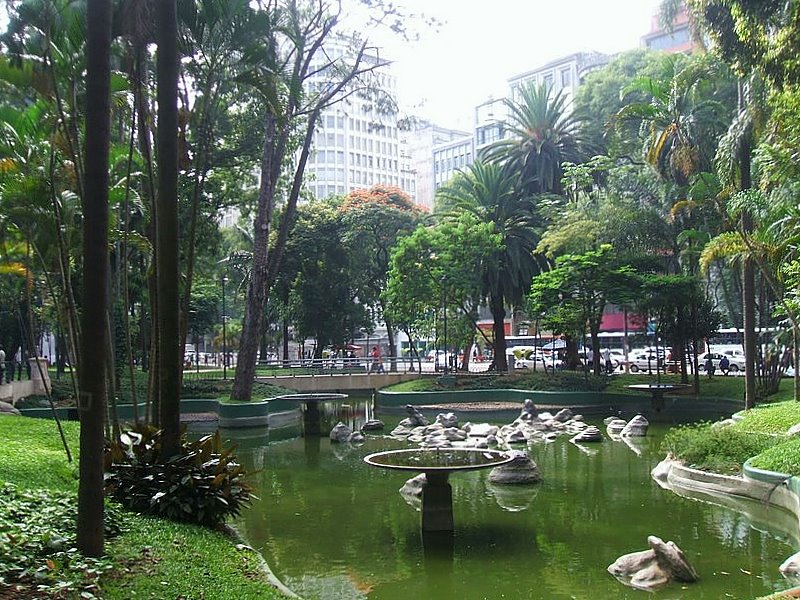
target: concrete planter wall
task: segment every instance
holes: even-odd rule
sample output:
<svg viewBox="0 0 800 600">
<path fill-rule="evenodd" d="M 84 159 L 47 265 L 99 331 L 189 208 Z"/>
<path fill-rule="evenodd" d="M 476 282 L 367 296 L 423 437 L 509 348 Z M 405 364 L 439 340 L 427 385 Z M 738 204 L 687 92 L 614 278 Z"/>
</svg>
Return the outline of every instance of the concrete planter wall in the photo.
<svg viewBox="0 0 800 600">
<path fill-rule="evenodd" d="M 638 413 L 646 415 L 648 419 L 664 421 L 680 420 L 683 415 L 690 415 L 694 418 L 715 418 L 729 415 L 731 411 L 739 408 L 740 403 L 724 399 L 701 399 L 683 395 L 666 397 L 664 408 L 659 411 L 654 410 L 648 397 L 644 395 L 598 392 L 583 392 L 537 391 L 509 389 L 490 389 L 486 390 L 475 390 L 428 392 L 401 392 L 379 391 L 376 396 L 376 404 L 382 409 L 399 409 L 408 404 L 415 405 L 430 405 L 456 403 L 508 402 L 520 404 L 529 397 L 537 406 L 558 408 L 565 407 L 579 408 L 580 412 L 586 416 L 593 417 L 619 414 L 625 417 L 631 417 Z"/>
</svg>

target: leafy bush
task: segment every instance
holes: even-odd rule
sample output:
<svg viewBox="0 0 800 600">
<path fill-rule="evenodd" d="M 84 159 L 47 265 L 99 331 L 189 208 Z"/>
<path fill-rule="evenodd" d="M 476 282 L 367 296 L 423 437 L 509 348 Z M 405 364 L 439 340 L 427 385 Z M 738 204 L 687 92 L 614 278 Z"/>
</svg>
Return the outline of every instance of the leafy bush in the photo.
<svg viewBox="0 0 800 600">
<path fill-rule="evenodd" d="M 219 432 L 194 441 L 182 439 L 181 454 L 164 463 L 159 462 L 161 446 L 161 432 L 150 426 L 139 425 L 122 434 L 118 443 L 108 444 L 106 455 L 106 492 L 125 506 L 137 512 L 165 517 L 174 520 L 195 523 L 211 527 L 223 522 L 229 516 L 236 516 L 252 497 L 251 488 L 243 480 L 246 473 L 243 467 L 235 462 L 234 447 L 223 449 Z"/>
<path fill-rule="evenodd" d="M 733 426 L 718 428 L 713 428 L 707 422 L 673 428 L 666 435 L 662 443 L 662 450 L 671 453 L 688 465 L 702 470 L 727 474 L 739 473 L 745 461 L 779 442 L 779 438 L 767 434 L 748 432 Z"/>
<path fill-rule="evenodd" d="M 762 405 L 744 413 L 744 418 L 737 426 L 741 429 L 767 432 L 772 433 L 785 433 L 789 428 L 795 424 L 800 423 L 800 403 L 792 401 L 773 404 Z"/>
<path fill-rule="evenodd" d="M 751 465 L 757 468 L 775 472 L 798 476 L 800 476 L 800 439 L 796 438 L 777 444 L 758 455 L 753 458 Z"/>
<path fill-rule="evenodd" d="M 113 567 L 108 559 L 93 559 L 82 556 L 75 547 L 76 539 L 77 498 L 74 493 L 46 490 L 22 490 L 7 482 L 0 489 L 0 585 L 23 586 L 17 591 L 26 597 L 35 597 L 22 590 L 32 588 L 45 597 L 62 597 L 80 592 L 83 598 L 93 598 L 99 576 Z M 105 514 L 105 536 L 110 537 L 120 534 L 122 519 L 120 508 L 107 502 Z"/>
</svg>

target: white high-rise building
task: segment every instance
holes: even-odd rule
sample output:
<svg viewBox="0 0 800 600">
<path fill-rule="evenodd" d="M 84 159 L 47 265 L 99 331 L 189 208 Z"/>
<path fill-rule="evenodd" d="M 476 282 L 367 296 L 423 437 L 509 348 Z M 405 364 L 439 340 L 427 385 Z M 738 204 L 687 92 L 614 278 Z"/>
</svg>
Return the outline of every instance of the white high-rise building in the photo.
<svg viewBox="0 0 800 600">
<path fill-rule="evenodd" d="M 515 76 L 509 79 L 509 84 L 511 91 L 511 98 L 518 99 L 519 95 L 519 89 L 531 82 L 548 86 L 554 92 L 560 92 L 566 99 L 566 106 L 571 109 L 575 92 L 589 72 L 600 68 L 607 64 L 611 57 L 605 54 L 596 52 L 578 52 L 552 61 L 532 70 Z"/>
<path fill-rule="evenodd" d="M 452 144 L 465 144 L 464 150 L 454 152 L 462 158 L 458 161 L 462 167 L 472 161 L 473 146 L 472 135 L 467 132 L 440 127 L 424 121 L 415 129 L 407 133 L 408 148 L 410 153 L 415 174 L 416 188 L 414 199 L 417 204 L 432 209 L 436 189 L 446 180 L 442 167 L 446 162 L 446 157 L 441 152 L 447 153 L 444 149 Z M 452 160 L 453 148 L 450 152 L 452 168 Z"/>
<path fill-rule="evenodd" d="M 380 102 L 373 102 L 374 94 L 355 91 L 344 100 L 323 110 L 315 136 L 313 148 L 306 170 L 307 186 L 317 198 L 346 194 L 352 190 L 379 184 L 397 186 L 413 197 L 415 188 L 413 172 L 398 129 L 397 114 L 379 110 Z M 396 78 L 390 73 L 388 65 L 382 64 L 365 77 L 374 85 L 393 98 L 396 91 Z M 324 90 L 330 82 L 325 76 L 329 71 L 324 69 L 308 82 L 309 92 Z M 326 49 L 327 57 L 342 57 L 347 50 L 344 46 L 333 46 Z M 365 63 L 378 64 L 384 61 L 376 53 L 364 57 Z"/>
</svg>

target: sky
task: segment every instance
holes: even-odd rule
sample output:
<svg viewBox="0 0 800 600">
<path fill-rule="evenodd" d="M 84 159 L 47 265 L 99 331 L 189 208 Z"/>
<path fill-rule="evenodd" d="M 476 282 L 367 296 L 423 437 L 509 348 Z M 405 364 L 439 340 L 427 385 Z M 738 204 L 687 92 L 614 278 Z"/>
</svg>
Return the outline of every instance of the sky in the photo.
<svg viewBox="0 0 800 600">
<path fill-rule="evenodd" d="M 398 79 L 398 93 L 401 103 L 410 114 L 424 117 L 441 126 L 470 130 L 474 120 L 474 107 L 490 97 L 500 98 L 506 96 L 509 77 L 538 67 L 557 58 L 580 51 L 618 52 L 640 46 L 642 36 L 650 31 L 652 16 L 657 13 L 660 0 L 435 0 L 395 0 L 399 4 L 415 12 L 435 17 L 444 23 L 436 29 L 421 29 L 419 42 L 405 42 L 394 36 L 377 32 L 370 35 L 371 41 L 384 48 L 384 57 L 393 60 L 393 71 Z"/>
</svg>

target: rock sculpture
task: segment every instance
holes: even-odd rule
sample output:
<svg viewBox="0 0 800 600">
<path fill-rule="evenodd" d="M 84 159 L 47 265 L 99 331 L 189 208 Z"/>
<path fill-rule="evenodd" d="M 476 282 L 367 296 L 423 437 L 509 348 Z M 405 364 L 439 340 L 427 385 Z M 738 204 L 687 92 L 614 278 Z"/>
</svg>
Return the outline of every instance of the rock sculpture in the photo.
<svg viewBox="0 0 800 600">
<path fill-rule="evenodd" d="M 538 410 L 531 399 L 525 399 L 523 403 L 523 407 L 519 416 L 519 419 L 526 421 L 529 421 L 538 418 Z"/>
<path fill-rule="evenodd" d="M 340 443 L 344 443 L 348 441 L 350 437 L 353 432 L 351 428 L 339 421 L 332 429 L 329 436 L 332 442 Z"/>
<path fill-rule="evenodd" d="M 649 550 L 627 554 L 620 557 L 608 567 L 608 571 L 624 584 L 634 588 L 650 591 L 658 589 L 673 580 L 688 583 L 697 581 L 698 577 L 696 571 L 689 564 L 684 554 L 673 541 L 665 542 L 656 536 L 648 536 Z"/>
<path fill-rule="evenodd" d="M 603 436 L 598 428 L 594 426 L 588 426 L 572 437 L 570 441 L 574 443 L 599 442 L 603 441 Z"/>
<path fill-rule="evenodd" d="M 384 429 L 385 425 L 381 420 L 376 419 L 372 419 L 367 421 L 362 425 L 361 430 L 364 431 L 379 431 Z"/>
<path fill-rule="evenodd" d="M 0 401 L 0 415 L 19 415 L 21 414 L 19 410 L 15 408 L 12 404 L 6 402 Z"/>
<path fill-rule="evenodd" d="M 628 423 L 622 419 L 616 418 L 611 418 L 611 420 L 606 423 L 606 430 L 609 436 L 619 436 Z"/>
<path fill-rule="evenodd" d="M 456 415 L 452 412 L 446 413 L 441 413 L 437 415 L 435 422 L 440 424 L 446 428 L 458 427 L 458 419 Z"/>
<path fill-rule="evenodd" d="M 523 451 L 510 451 L 509 454 L 513 456 L 513 460 L 509 463 L 492 469 L 489 476 L 489 482 L 494 484 L 503 485 L 524 485 L 536 483 L 542 480 L 537 464 Z"/>
<path fill-rule="evenodd" d="M 568 421 L 573 418 L 574 414 L 571 409 L 567 408 L 559 410 L 553 418 L 555 420 L 559 422 L 564 423 Z"/>
<path fill-rule="evenodd" d="M 649 426 L 648 420 L 643 415 L 637 415 L 632 419 L 631 419 L 619 434 L 623 437 L 645 437 L 647 434 L 647 430 Z"/>
</svg>

